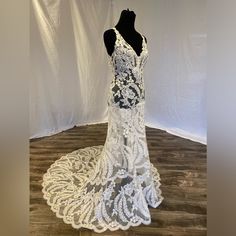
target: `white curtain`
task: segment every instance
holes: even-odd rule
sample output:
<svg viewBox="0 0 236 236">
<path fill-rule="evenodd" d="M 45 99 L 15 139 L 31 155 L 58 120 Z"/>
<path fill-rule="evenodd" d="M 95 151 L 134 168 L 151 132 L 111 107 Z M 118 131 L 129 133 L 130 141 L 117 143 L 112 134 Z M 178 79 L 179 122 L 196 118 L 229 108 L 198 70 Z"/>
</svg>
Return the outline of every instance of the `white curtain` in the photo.
<svg viewBox="0 0 236 236">
<path fill-rule="evenodd" d="M 30 91 L 30 124 L 31 138 L 44 136 L 53 134 L 72 127 L 76 125 L 82 125 L 91 123 L 106 122 L 107 116 L 106 96 L 108 89 L 110 78 L 106 55 L 104 49 L 102 32 L 109 28 L 112 22 L 111 13 L 111 0 L 68 1 L 58 0 L 33 0 L 31 6 L 31 61 L 32 75 Z"/>
<path fill-rule="evenodd" d="M 116 24 L 122 10 L 128 8 L 135 11 L 136 15 L 135 28 L 145 35 L 148 41 L 149 57 L 144 73 L 146 95 L 145 118 L 147 126 L 159 128 L 180 136 L 206 144 L 206 0 L 134 0 L 71 0 L 67 1 L 57 0 L 33 0 L 32 4 L 31 19 L 31 51 L 32 75 L 30 97 L 30 122 L 31 138 L 53 134 L 77 125 L 107 122 L 107 106 L 106 102 L 109 85 L 111 78 L 111 72 L 107 62 L 108 58 L 103 41 L 103 32 Z"/>
</svg>

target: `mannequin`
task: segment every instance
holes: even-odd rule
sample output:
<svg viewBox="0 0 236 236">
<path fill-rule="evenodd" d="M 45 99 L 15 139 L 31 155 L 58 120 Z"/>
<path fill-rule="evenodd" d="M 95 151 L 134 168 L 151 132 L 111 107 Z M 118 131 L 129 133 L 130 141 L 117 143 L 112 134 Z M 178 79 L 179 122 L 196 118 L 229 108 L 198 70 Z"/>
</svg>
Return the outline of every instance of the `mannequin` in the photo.
<svg viewBox="0 0 236 236">
<path fill-rule="evenodd" d="M 129 9 L 122 11 L 118 22 L 115 26 L 115 27 L 119 32 L 124 39 L 134 50 L 138 56 L 139 56 L 142 50 L 142 36 L 135 29 L 135 19 L 136 15 L 133 11 L 129 11 Z M 116 39 L 116 35 L 113 29 L 110 29 L 105 31 L 103 35 L 104 41 L 107 51 L 107 53 L 111 56 L 114 50 L 114 47 Z M 148 41 L 147 40 L 145 36 L 144 37 L 146 42 Z"/>
</svg>

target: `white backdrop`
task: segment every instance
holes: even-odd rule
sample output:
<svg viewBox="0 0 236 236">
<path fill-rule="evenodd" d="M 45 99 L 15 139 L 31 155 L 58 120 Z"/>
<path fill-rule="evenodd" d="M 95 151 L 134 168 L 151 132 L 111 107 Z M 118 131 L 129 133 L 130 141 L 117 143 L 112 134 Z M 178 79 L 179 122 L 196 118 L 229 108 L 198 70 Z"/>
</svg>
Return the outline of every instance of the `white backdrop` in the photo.
<svg viewBox="0 0 236 236">
<path fill-rule="evenodd" d="M 134 1 L 128 0 L 70 0 L 66 1 L 60 0 L 33 0 L 31 6 L 31 59 L 32 77 L 30 91 L 30 138 L 50 135 L 75 126 L 94 123 L 102 123 L 107 121 L 107 94 L 112 75 L 108 63 L 108 56 L 103 41 L 103 32 L 116 24 L 122 10 L 128 7 L 136 12 L 136 20 L 135 24 L 136 30 L 144 34 L 148 40 L 149 58 L 145 68 L 144 75 L 146 94 L 145 118 L 147 126 L 163 129 L 171 133 L 206 144 L 206 0 L 138 0 Z"/>
</svg>

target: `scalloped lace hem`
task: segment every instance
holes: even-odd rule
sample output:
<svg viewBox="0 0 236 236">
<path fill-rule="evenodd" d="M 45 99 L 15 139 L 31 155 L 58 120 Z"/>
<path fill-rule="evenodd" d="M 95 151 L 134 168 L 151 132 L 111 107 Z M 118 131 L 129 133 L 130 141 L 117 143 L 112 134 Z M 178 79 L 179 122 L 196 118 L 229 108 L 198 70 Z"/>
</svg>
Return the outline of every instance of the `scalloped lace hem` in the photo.
<svg viewBox="0 0 236 236">
<path fill-rule="evenodd" d="M 68 222 L 65 218 L 64 216 L 58 214 L 58 211 L 53 208 L 53 204 L 51 204 L 45 194 L 47 193 L 43 190 L 43 197 L 47 202 L 47 204 L 51 207 L 50 209 L 55 213 L 57 218 L 62 219 L 64 223 L 69 224 L 75 229 L 86 228 L 92 230 L 97 233 L 101 233 L 107 231 L 107 230 L 114 231 L 121 229 L 122 230 L 126 230 L 132 227 L 138 226 L 142 224 L 146 225 L 150 225 L 151 223 L 151 218 L 148 218 L 150 219 L 146 221 L 142 219 L 138 220 L 136 223 L 130 222 L 128 222 L 126 226 L 120 225 L 118 223 L 118 225 L 114 227 L 114 226 L 107 225 L 102 228 L 103 229 L 99 229 L 95 226 L 90 224 L 82 224 L 82 223 L 78 225 L 77 223 L 77 225 L 72 222 Z M 154 207 L 155 208 L 159 206 L 162 202 L 163 201 L 163 197 L 161 197 L 161 199 L 156 204 Z"/>
<path fill-rule="evenodd" d="M 150 225 L 151 223 L 151 218 L 148 218 L 150 219 L 146 221 L 142 219 L 138 220 L 136 223 L 130 222 L 128 222 L 126 226 L 120 225 L 119 224 L 116 226 L 107 225 L 102 228 L 103 229 L 99 229 L 95 226 L 90 224 L 82 224 L 82 223 L 78 225 L 77 223 L 77 225 L 72 222 L 68 222 L 65 218 L 64 216 L 59 215 L 57 210 L 55 210 L 52 206 L 54 205 L 49 202 L 47 197 L 45 196 L 45 192 L 43 191 L 44 194 L 43 197 L 47 202 L 48 205 L 51 206 L 51 210 L 55 213 L 57 218 L 62 219 L 64 223 L 69 224 L 75 229 L 85 228 L 88 229 L 92 230 L 97 233 L 101 233 L 107 231 L 107 230 L 114 231 L 121 229 L 122 230 L 126 230 L 132 227 L 138 226 L 142 224 L 146 225 Z M 156 203 L 156 205 L 154 208 L 158 207 L 161 203 L 163 201 L 163 197 L 161 197 L 160 201 Z"/>
</svg>

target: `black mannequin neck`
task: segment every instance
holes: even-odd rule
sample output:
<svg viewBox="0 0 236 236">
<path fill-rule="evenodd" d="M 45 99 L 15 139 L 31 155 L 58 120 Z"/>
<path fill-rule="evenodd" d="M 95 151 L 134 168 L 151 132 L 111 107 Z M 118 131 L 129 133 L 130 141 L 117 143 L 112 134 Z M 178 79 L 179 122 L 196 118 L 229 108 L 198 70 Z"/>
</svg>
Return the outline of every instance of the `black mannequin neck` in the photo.
<svg viewBox="0 0 236 236">
<path fill-rule="evenodd" d="M 142 50 L 143 37 L 140 33 L 136 31 L 135 26 L 135 21 L 136 15 L 133 11 L 129 11 L 128 9 L 122 11 L 118 22 L 115 26 L 115 27 L 119 32 L 124 40 L 131 46 L 138 56 L 141 54 Z M 116 41 L 116 34 L 114 30 L 115 29 L 109 29 L 104 32 L 104 41 L 108 54 L 111 56 L 114 50 L 114 46 Z M 145 37 L 144 40 L 147 42 Z"/>
<path fill-rule="evenodd" d="M 121 30 L 122 32 L 126 31 L 124 32 L 131 32 L 135 31 L 135 18 L 136 16 L 134 12 L 132 11 L 127 10 L 123 10 L 121 13 L 120 18 L 118 22 L 115 27 L 116 28 L 119 30 Z"/>
</svg>

